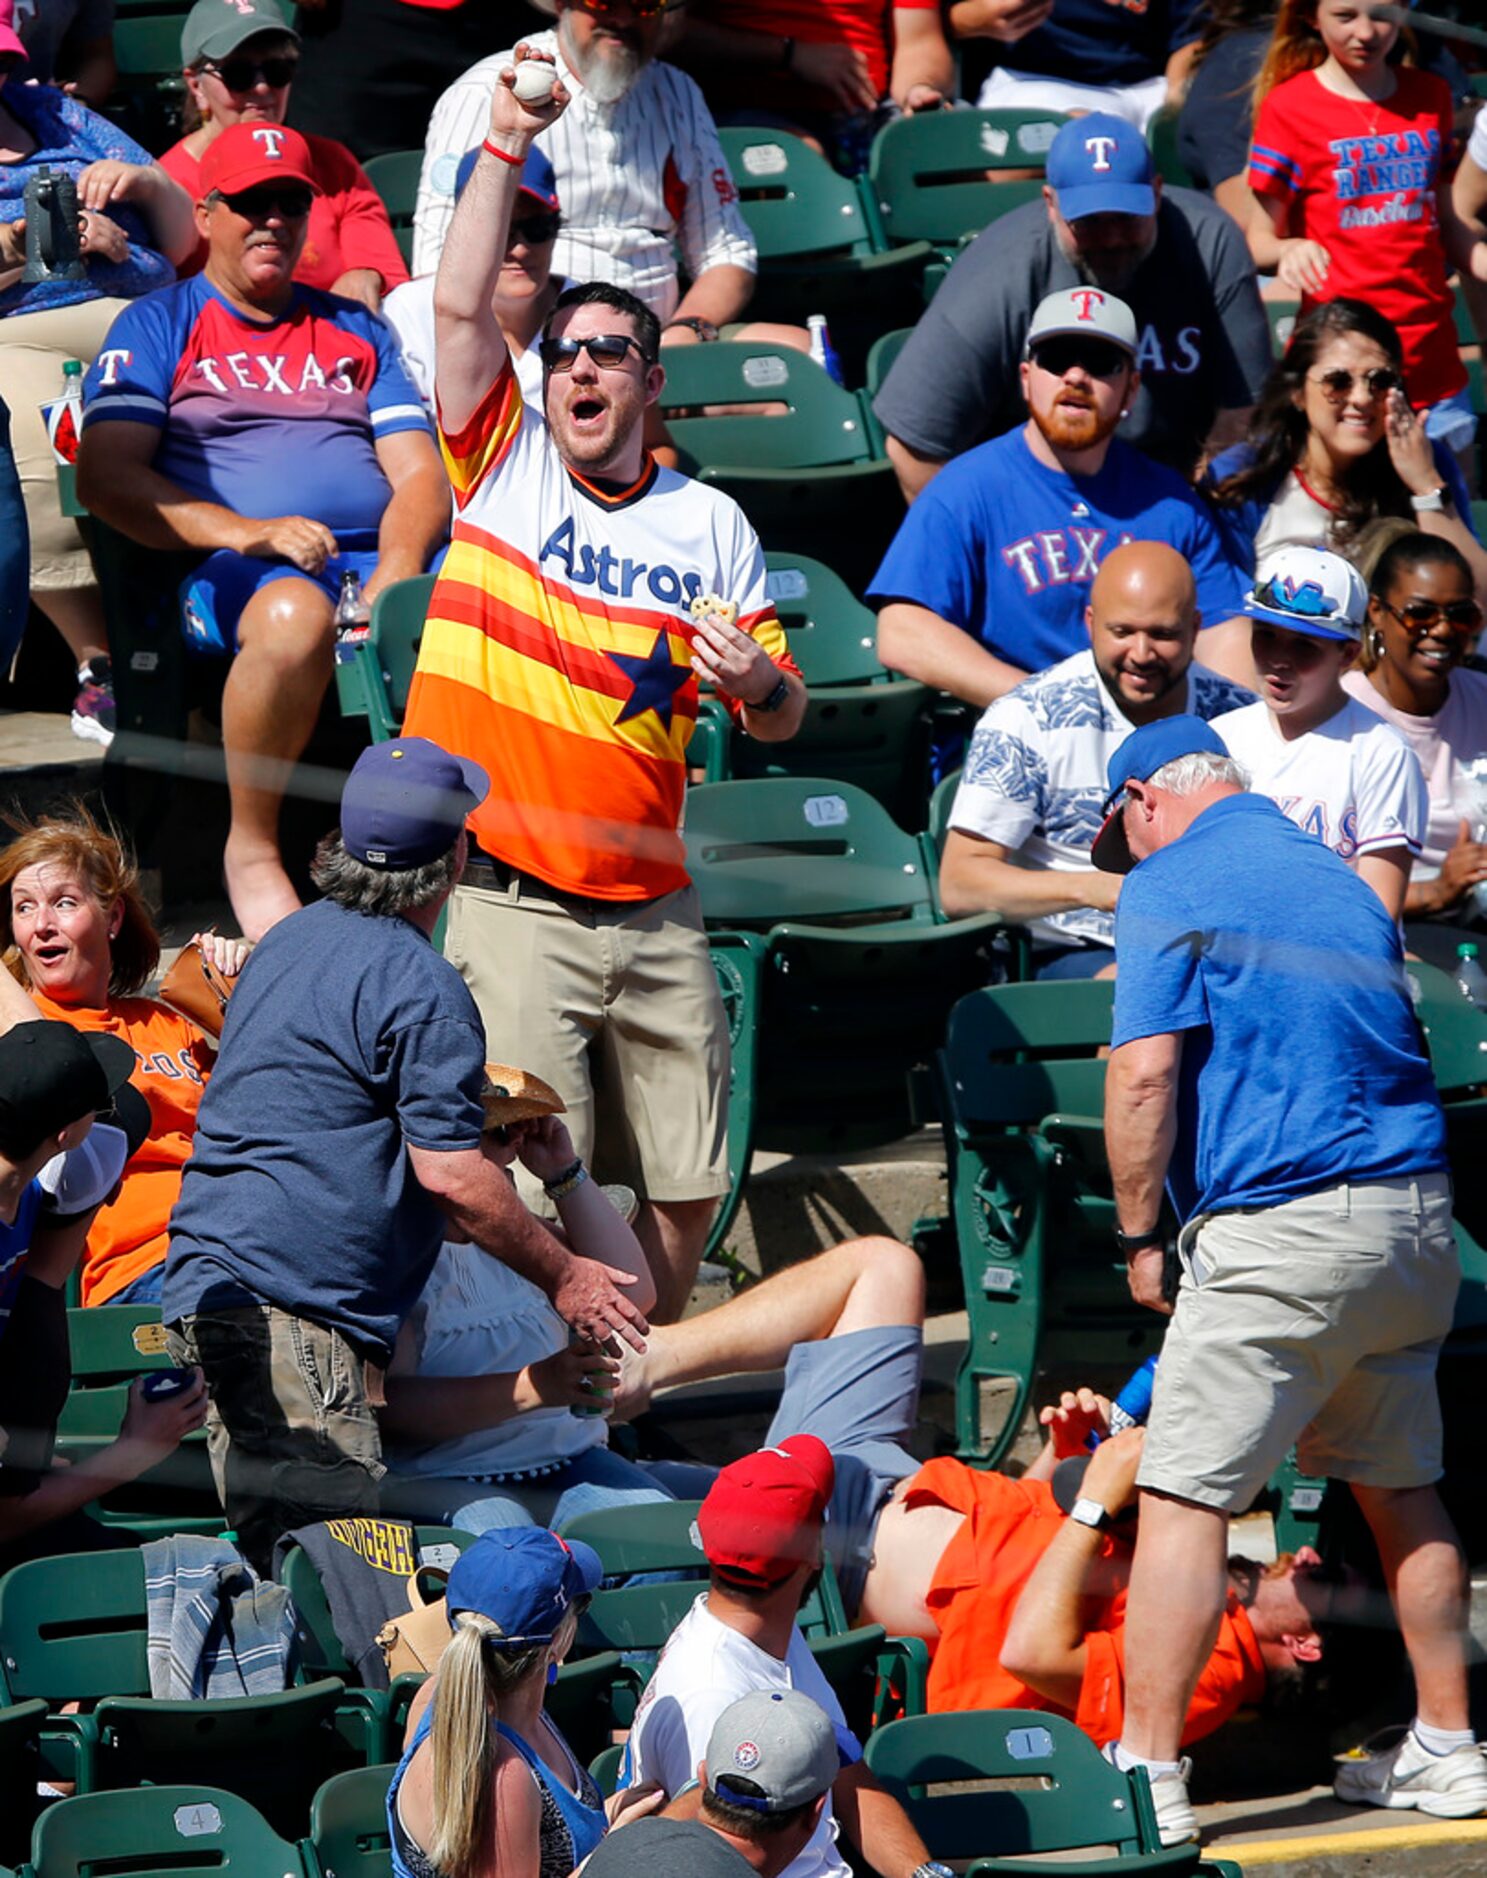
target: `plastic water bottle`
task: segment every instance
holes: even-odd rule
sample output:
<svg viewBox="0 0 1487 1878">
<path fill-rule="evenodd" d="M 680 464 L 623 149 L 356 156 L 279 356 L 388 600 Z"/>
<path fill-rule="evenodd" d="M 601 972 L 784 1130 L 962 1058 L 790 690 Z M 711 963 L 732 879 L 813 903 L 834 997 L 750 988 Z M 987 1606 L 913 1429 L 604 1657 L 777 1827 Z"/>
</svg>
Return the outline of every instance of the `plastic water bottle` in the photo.
<svg viewBox="0 0 1487 1878">
<path fill-rule="evenodd" d="M 83 363 L 69 358 L 62 365 L 62 391 L 58 400 L 46 408 L 45 415 L 49 438 L 56 462 L 60 464 L 75 464 L 78 452 L 83 412 Z"/>
<path fill-rule="evenodd" d="M 1151 1410 L 1158 1356 L 1154 1354 L 1146 1359 L 1124 1384 L 1112 1402 L 1109 1420 L 1109 1433 L 1114 1435 L 1132 1427 L 1144 1425 Z M 1085 1445 L 1092 1450 L 1105 1438 L 1092 1432 Z"/>
<path fill-rule="evenodd" d="M 360 575 L 355 569 L 348 569 L 341 575 L 341 587 L 335 614 L 336 656 L 338 662 L 348 663 L 355 658 L 357 646 L 366 641 L 370 630 L 370 609 L 361 589 Z"/>
<path fill-rule="evenodd" d="M 809 315 L 807 323 L 810 337 L 809 355 L 812 359 L 825 370 L 837 384 L 844 385 L 844 377 L 840 361 L 830 336 L 826 316 L 822 314 Z"/>
<path fill-rule="evenodd" d="M 1457 946 L 1457 965 L 1454 977 L 1455 982 L 1464 997 L 1479 1009 L 1487 1009 L 1487 974 L 1479 962 L 1479 947 L 1473 942 L 1463 942 Z"/>
</svg>

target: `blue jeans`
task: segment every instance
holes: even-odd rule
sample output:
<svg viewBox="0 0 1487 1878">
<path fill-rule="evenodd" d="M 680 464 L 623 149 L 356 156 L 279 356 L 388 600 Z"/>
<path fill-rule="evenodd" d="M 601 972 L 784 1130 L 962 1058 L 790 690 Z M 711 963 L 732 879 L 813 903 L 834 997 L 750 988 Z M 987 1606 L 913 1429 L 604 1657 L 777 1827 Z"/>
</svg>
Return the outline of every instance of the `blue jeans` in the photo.
<svg viewBox="0 0 1487 1878">
<path fill-rule="evenodd" d="M 127 1306 L 161 1305 L 165 1261 L 163 1257 L 159 1262 L 120 1290 L 107 1300 L 108 1305 Z"/>
<path fill-rule="evenodd" d="M 692 1494 L 663 1487 L 650 1468 L 635 1464 L 600 1444 L 550 1473 L 527 1479 L 485 1484 L 471 1480 L 390 1476 L 383 1483 L 382 1510 L 414 1519 L 433 1519 L 474 1534 L 507 1527 L 544 1526 L 555 1529 L 577 1515 L 615 1506 L 664 1501 Z M 695 1494 L 703 1493 L 716 1470 L 700 1469 Z"/>
</svg>

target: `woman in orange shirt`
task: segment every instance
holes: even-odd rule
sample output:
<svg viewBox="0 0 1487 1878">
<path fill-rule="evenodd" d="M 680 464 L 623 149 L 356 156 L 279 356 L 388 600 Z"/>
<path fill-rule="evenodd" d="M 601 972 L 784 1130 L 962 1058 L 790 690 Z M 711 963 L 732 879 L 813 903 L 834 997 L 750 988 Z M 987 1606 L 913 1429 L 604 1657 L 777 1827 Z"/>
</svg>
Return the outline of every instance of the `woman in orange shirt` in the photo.
<svg viewBox="0 0 1487 1878">
<path fill-rule="evenodd" d="M 195 1024 L 157 1001 L 136 995 L 157 967 L 161 944 L 138 888 L 136 867 L 119 840 L 80 807 L 23 828 L 0 856 L 0 936 L 7 966 L 27 989 L 44 1016 L 123 1038 L 140 1059 L 130 1081 L 146 1099 L 151 1113 L 151 1135 L 130 1162 L 117 1198 L 98 1212 L 82 1260 L 82 1303 L 158 1303 L 169 1221 L 191 1146 L 202 1088 L 213 1061 L 213 1048 Z M 247 950 L 242 942 L 197 935 L 216 965 L 229 976 L 239 971 Z"/>
</svg>

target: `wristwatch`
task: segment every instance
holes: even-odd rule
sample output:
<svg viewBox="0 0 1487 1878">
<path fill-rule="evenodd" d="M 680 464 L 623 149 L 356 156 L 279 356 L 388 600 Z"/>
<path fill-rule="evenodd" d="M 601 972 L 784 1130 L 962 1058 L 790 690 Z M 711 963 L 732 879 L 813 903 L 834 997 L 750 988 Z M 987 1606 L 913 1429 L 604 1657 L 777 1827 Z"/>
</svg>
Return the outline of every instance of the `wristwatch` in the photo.
<svg viewBox="0 0 1487 1878">
<path fill-rule="evenodd" d="M 1114 1234 L 1117 1248 L 1127 1260 L 1136 1252 L 1151 1247 L 1160 1247 L 1165 1245 L 1165 1234 L 1159 1224 L 1148 1230 L 1128 1235 L 1117 1227 Z"/>
<path fill-rule="evenodd" d="M 1444 482 L 1423 495 L 1410 495 L 1410 507 L 1417 513 L 1432 513 L 1443 512 L 1449 500 L 1450 492 L 1448 487 Z"/>
<path fill-rule="evenodd" d="M 707 343 L 716 342 L 719 338 L 719 330 L 716 324 L 704 318 L 692 316 L 686 316 L 669 320 L 662 332 L 679 327 L 690 329 L 700 341 Z"/>
<path fill-rule="evenodd" d="M 909 1878 L 956 1878 L 950 1867 L 937 1860 L 926 1860 L 915 1868 Z"/>
<path fill-rule="evenodd" d="M 1070 1519 L 1093 1530 L 1100 1531 L 1108 1530 L 1111 1524 L 1110 1513 L 1098 1502 L 1088 1497 L 1079 1497 L 1075 1502 L 1068 1515 Z"/>
<path fill-rule="evenodd" d="M 748 707 L 753 711 L 771 713 L 779 709 L 789 694 L 789 688 L 785 677 L 781 675 L 769 694 L 761 701 Z"/>
</svg>

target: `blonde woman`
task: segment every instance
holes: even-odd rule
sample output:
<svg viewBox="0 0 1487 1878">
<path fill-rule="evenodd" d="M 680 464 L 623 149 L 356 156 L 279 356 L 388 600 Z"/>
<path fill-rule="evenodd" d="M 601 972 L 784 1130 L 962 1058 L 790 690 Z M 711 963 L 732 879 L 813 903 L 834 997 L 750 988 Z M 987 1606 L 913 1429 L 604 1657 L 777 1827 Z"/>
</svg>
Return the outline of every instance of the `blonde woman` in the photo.
<svg viewBox="0 0 1487 1878">
<path fill-rule="evenodd" d="M 394 1878 L 565 1878 L 596 1847 L 608 1824 L 599 1791 L 543 1708 L 545 1692 L 574 1639 L 579 1615 L 603 1574 L 597 1554 L 581 1543 L 568 1544 L 546 1529 L 529 1527 L 488 1531 L 464 1553 L 449 1576 L 447 1604 L 453 1635 L 436 1674 L 412 1710 L 407 1748 L 389 1786 L 388 1803 Z"/>
</svg>

